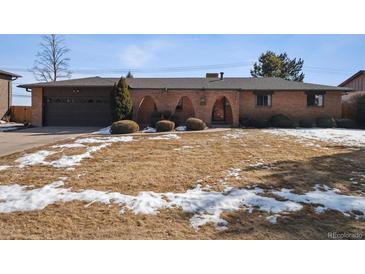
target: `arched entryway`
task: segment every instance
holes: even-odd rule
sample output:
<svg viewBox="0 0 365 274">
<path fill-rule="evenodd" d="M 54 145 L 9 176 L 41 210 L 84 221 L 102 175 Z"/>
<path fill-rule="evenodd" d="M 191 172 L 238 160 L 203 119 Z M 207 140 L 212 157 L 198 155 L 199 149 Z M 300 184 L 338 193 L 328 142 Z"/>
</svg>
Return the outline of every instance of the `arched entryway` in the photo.
<svg viewBox="0 0 365 274">
<path fill-rule="evenodd" d="M 195 114 L 194 109 L 192 102 L 187 96 L 184 96 L 180 98 L 176 106 L 174 114 L 176 118 L 179 125 L 185 125 L 186 120 L 191 117 L 194 117 Z"/>
<path fill-rule="evenodd" d="M 231 105 L 228 99 L 224 96 L 219 96 L 216 100 L 213 106 L 212 111 L 212 117 L 211 122 L 214 126 L 214 124 L 219 125 L 232 125 L 233 123 L 233 118 Z"/>
<path fill-rule="evenodd" d="M 140 126 L 144 127 L 149 125 L 152 112 L 156 111 L 157 109 L 156 104 L 152 97 L 150 96 L 145 96 L 142 100 L 138 108 L 137 117 L 137 121 Z"/>
</svg>

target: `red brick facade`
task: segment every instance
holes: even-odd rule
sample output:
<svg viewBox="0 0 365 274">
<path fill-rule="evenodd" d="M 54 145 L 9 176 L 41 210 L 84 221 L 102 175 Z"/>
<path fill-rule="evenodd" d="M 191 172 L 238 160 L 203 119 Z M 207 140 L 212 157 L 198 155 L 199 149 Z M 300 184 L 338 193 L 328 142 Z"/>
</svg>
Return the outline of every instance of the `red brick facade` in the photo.
<svg viewBox="0 0 365 274">
<path fill-rule="evenodd" d="M 185 98 L 184 111 L 190 113 L 194 113 L 194 116 L 203 120 L 209 125 L 211 125 L 213 108 L 214 104 L 224 96 L 228 102 L 231 110 L 226 116 L 227 122 L 234 126 L 239 126 L 239 91 L 221 91 L 209 90 L 210 91 L 199 90 L 131 90 L 131 94 L 133 102 L 133 110 L 134 108 L 133 118 L 137 121 L 141 122 L 141 115 L 143 115 L 142 121 L 149 116 L 145 111 L 143 114 L 139 110 L 143 103 L 143 99 L 148 96 L 148 100 L 152 99 L 155 103 L 157 110 L 162 112 L 165 111 L 170 111 L 171 113 L 175 113 L 176 108 L 181 98 Z M 145 109 L 151 110 L 152 108 L 149 102 L 149 107 Z M 184 117 L 189 116 L 182 113 L 180 115 Z M 191 101 L 188 104 L 187 101 Z"/>
<path fill-rule="evenodd" d="M 168 111 L 179 116 L 182 121 L 191 116 L 199 118 L 203 120 L 210 126 L 215 116 L 217 124 L 228 124 L 235 127 L 239 125 L 239 117 L 264 118 L 268 118 L 273 115 L 281 113 L 295 120 L 306 118 L 314 118 L 326 115 L 338 118 L 341 116 L 341 92 L 335 91 L 327 91 L 324 96 L 324 107 L 307 106 L 307 96 L 305 91 L 274 91 L 272 94 L 272 105 L 263 107 L 256 106 L 256 95 L 251 91 L 225 90 L 161 90 L 149 89 L 143 90 L 131 89 L 130 91 L 133 103 L 133 119 L 144 125 L 148 124 L 151 113 L 155 110 L 163 112 Z M 42 88 L 32 88 L 32 125 L 42 126 L 43 117 L 42 102 L 43 99 Z M 105 88 L 105 93 L 110 92 L 110 88 Z M 179 103 L 182 99 L 182 110 Z M 179 105 L 178 109 L 175 108 Z"/>
<path fill-rule="evenodd" d="M 229 104 L 226 113 L 226 122 L 234 126 L 238 126 L 240 117 L 259 118 L 269 118 L 275 114 L 283 114 L 295 120 L 306 118 L 316 118 L 322 116 L 329 116 L 337 118 L 341 118 L 341 93 L 328 91 L 324 96 L 324 107 L 307 106 L 307 94 L 303 91 L 275 91 L 272 95 L 272 105 L 267 107 L 260 107 L 256 106 L 256 95 L 251 91 L 237 91 L 233 90 L 229 91 L 187 91 L 177 90 L 167 91 L 147 90 L 143 91 L 134 89 L 131 93 L 134 104 L 134 119 L 139 120 L 137 112 L 144 97 L 147 96 L 155 102 L 158 111 L 171 111 L 173 114 L 177 105 L 181 97 L 187 98 L 191 101 L 193 109 L 194 116 L 204 120 L 208 125 L 212 124 L 214 104 L 219 102 L 224 96 Z M 144 116 L 149 116 L 145 112 Z"/>
</svg>

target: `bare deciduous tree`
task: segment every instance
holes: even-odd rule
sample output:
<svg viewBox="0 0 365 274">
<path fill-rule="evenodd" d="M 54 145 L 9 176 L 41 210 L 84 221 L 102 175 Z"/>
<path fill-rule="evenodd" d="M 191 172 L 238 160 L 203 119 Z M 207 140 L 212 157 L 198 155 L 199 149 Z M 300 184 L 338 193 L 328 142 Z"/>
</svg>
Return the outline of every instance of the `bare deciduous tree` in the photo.
<svg viewBox="0 0 365 274">
<path fill-rule="evenodd" d="M 46 35 L 42 36 L 42 41 L 40 44 L 40 50 L 35 57 L 37 58 L 31 71 L 33 72 L 35 78 L 39 81 L 54 82 L 62 78 L 71 78 L 72 73 L 69 69 L 69 63 L 70 59 L 67 57 L 67 53 L 70 51 L 64 44 L 64 39 L 59 35 L 51 34 L 53 35 Z"/>
</svg>

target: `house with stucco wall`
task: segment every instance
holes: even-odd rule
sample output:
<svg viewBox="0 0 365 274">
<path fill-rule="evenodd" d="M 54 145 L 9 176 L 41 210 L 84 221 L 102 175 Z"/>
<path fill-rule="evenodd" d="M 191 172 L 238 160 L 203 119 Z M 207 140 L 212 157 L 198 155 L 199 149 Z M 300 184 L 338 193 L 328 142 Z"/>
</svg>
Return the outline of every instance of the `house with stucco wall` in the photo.
<svg viewBox="0 0 365 274">
<path fill-rule="evenodd" d="M 275 114 L 284 114 L 294 120 L 327 116 L 341 118 L 341 95 L 353 89 L 349 88 L 290 81 L 278 78 L 224 77 L 224 73 L 207 73 L 205 77 L 195 78 L 126 78 L 133 103 L 133 119 L 143 126 L 149 124 L 151 113 L 155 111 L 168 111 L 177 116 L 182 123 L 189 117 L 196 117 L 201 119 L 211 126 L 219 125 L 238 126 L 240 118 L 259 118 L 266 119 Z M 89 78 L 75 79 L 44 83 L 25 84 L 20 86 L 32 93 L 32 124 L 38 126 L 105 126 L 112 122 L 110 107 L 110 96 L 113 85 L 120 79 L 116 78 L 91 77 Z"/>
</svg>

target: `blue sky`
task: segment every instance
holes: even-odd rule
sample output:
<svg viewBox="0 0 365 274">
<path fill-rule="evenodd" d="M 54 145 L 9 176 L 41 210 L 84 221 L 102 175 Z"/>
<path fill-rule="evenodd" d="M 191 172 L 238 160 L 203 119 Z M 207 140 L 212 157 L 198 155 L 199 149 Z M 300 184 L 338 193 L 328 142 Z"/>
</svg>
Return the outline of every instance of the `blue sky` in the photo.
<svg viewBox="0 0 365 274">
<path fill-rule="evenodd" d="M 333 85 L 337 85 L 354 73 L 361 69 L 365 69 L 365 35 L 64 35 L 65 41 L 70 50 L 71 69 L 74 73 L 72 78 L 95 76 L 121 76 L 126 70 L 131 69 L 135 77 L 182 77 L 186 76 L 195 77 L 204 76 L 206 72 L 217 72 L 224 71 L 226 76 L 248 76 L 253 63 L 262 52 L 269 50 L 279 53 L 287 52 L 289 56 L 304 59 L 305 82 L 312 82 Z M 29 93 L 15 86 L 22 83 L 28 83 L 36 81 L 28 69 L 32 67 L 41 40 L 40 35 L 0 35 L 0 69 L 11 71 L 24 76 L 14 82 L 14 92 L 13 105 L 30 105 Z"/>
</svg>

